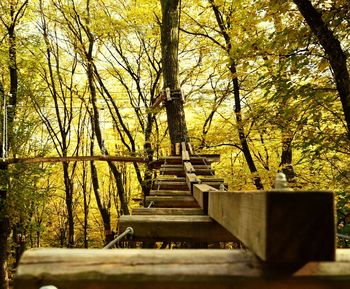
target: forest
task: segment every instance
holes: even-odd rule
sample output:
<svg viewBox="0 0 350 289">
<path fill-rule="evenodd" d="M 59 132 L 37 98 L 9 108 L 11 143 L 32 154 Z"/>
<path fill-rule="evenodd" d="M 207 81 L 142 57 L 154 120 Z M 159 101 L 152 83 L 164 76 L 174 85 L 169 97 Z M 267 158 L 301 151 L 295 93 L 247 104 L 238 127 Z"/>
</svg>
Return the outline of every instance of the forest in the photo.
<svg viewBox="0 0 350 289">
<path fill-rule="evenodd" d="M 41 247 L 100 248 L 112 240 L 118 229 L 118 216 L 130 214 L 131 208 L 143 206 L 144 197 L 148 195 L 154 173 L 151 163 L 172 153 L 174 125 L 170 118 L 166 100 L 159 101 L 166 93 L 165 75 L 168 62 L 161 28 L 165 25 L 162 10 L 170 0 L 5 0 L 0 2 L 0 242 L 1 284 L 11 275 L 25 249 Z M 350 4 L 348 0 L 253 0 L 176 0 L 178 28 L 171 37 L 178 37 L 178 82 L 175 88 L 181 96 L 186 120 L 185 133 L 196 154 L 207 153 L 220 154 L 220 162 L 215 163 L 216 174 L 226 180 L 230 191 L 273 189 L 276 172 L 284 172 L 292 189 L 329 190 L 336 192 L 338 234 L 350 235 L 350 100 L 349 54 L 350 50 Z M 338 247 L 347 247 L 349 239 L 338 238 Z"/>
</svg>

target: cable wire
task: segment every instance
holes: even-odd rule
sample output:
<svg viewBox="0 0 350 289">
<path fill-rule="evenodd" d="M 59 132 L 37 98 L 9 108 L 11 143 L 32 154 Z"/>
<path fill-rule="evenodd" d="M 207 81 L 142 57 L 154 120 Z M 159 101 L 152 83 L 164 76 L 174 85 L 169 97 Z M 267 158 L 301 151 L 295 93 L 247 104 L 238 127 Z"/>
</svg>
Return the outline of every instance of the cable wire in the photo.
<svg viewBox="0 0 350 289">
<path fill-rule="evenodd" d="M 122 239 L 128 235 L 132 236 L 134 233 L 134 231 L 132 227 L 127 227 L 125 231 L 114 239 L 114 240 L 109 243 L 104 247 L 102 248 L 105 249 L 110 249 L 112 247 Z"/>
</svg>

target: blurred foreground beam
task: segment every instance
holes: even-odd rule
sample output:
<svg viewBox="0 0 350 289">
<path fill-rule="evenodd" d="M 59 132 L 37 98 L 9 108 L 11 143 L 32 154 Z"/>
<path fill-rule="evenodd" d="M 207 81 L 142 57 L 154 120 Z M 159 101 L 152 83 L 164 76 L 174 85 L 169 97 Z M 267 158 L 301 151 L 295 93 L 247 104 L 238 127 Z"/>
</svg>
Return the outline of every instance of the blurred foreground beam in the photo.
<svg viewBox="0 0 350 289">
<path fill-rule="evenodd" d="M 46 285 L 53 285 L 60 289 L 82 288 L 87 289 L 110 289 L 114 288 L 123 289 L 158 289 L 162 288 L 173 289 L 183 288 L 220 289 L 228 288 L 261 289 L 348 289 L 350 282 L 350 250 L 345 249 L 337 250 L 337 257 L 335 262 L 312 262 L 299 266 L 285 266 L 270 267 L 258 261 L 251 253 L 241 250 L 192 250 L 188 249 L 168 250 L 142 249 L 118 249 L 112 250 L 90 249 L 34 249 L 25 252 L 20 262 L 15 279 L 15 289 L 36 289 Z"/>
</svg>

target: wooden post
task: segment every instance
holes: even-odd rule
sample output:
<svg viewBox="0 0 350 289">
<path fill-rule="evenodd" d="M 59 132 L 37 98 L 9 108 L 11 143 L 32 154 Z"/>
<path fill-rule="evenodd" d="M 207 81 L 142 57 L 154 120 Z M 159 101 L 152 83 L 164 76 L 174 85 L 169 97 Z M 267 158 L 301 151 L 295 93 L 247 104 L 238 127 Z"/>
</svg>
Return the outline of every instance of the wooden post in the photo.
<svg viewBox="0 0 350 289">
<path fill-rule="evenodd" d="M 196 184 L 200 183 L 200 181 L 194 173 L 186 173 L 186 182 L 190 191 L 191 191 L 191 194 L 193 194 L 193 185 Z"/>
<path fill-rule="evenodd" d="M 311 261 L 333 261 L 335 257 L 335 231 L 334 196 L 332 192 L 320 191 L 315 192 L 305 191 L 266 191 L 232 192 L 211 191 L 209 195 L 208 214 L 241 241 L 264 261 L 280 263 L 293 263 Z"/>
<path fill-rule="evenodd" d="M 193 187 L 193 195 L 195 199 L 199 205 L 203 210 L 204 214 L 208 214 L 208 195 L 210 191 L 214 191 L 218 190 L 214 188 L 209 185 L 205 184 L 194 184 Z"/>
</svg>

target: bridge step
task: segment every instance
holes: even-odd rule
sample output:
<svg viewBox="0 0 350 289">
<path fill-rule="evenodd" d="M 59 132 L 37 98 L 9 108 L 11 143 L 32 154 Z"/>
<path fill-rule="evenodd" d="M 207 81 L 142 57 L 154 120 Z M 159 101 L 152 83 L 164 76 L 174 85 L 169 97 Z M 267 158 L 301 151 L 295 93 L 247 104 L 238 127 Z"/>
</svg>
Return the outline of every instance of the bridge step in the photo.
<svg viewBox="0 0 350 289">
<path fill-rule="evenodd" d="M 153 203 L 152 207 L 168 207 L 172 207 L 173 208 L 178 207 L 182 208 L 187 207 L 197 207 L 199 206 L 193 196 L 147 196 L 146 199 L 146 206 L 148 206 L 152 201 Z"/>
<path fill-rule="evenodd" d="M 167 181 L 157 181 L 153 183 L 153 188 L 161 190 L 188 190 L 188 186 L 186 182 L 184 181 L 179 182 Z"/>
<path fill-rule="evenodd" d="M 183 168 L 169 168 L 165 167 L 160 169 L 160 173 L 164 175 L 172 175 L 181 176 L 179 177 L 185 176 L 185 173 Z M 195 167 L 195 171 L 196 175 L 214 175 L 215 173 L 215 171 L 211 169 L 206 169 L 200 168 L 196 169 Z"/>
<path fill-rule="evenodd" d="M 207 216 L 203 215 L 164 215 L 160 218 L 159 215 L 122 215 L 119 220 L 120 229 L 123 231 L 128 227 L 132 227 L 134 229 L 134 233 L 133 240 L 175 241 L 189 241 L 208 242 L 231 241 L 236 240 L 227 230 Z"/>
<path fill-rule="evenodd" d="M 166 168 L 179 169 L 183 169 L 183 165 L 181 163 L 180 165 L 176 164 L 165 164 L 160 167 L 162 168 Z M 211 167 L 207 165 L 192 165 L 194 169 L 210 169 Z"/>
<path fill-rule="evenodd" d="M 153 208 L 134 208 L 132 211 L 132 215 L 202 215 L 204 214 L 202 209 L 198 208 L 157 208 L 151 207 Z"/>
<path fill-rule="evenodd" d="M 151 190 L 150 193 L 151 196 L 182 196 L 191 195 L 191 193 L 190 191 L 180 190 Z"/>
<path fill-rule="evenodd" d="M 184 181 L 179 181 L 175 182 L 169 181 L 155 181 L 153 185 L 153 189 L 162 190 L 187 190 L 189 189 L 187 183 Z M 220 189 L 220 187 L 223 183 L 224 185 L 224 186 L 227 190 L 227 183 L 224 183 L 220 181 L 219 182 L 213 181 L 206 181 L 202 179 L 201 183 L 203 184 L 207 184 L 217 189 Z"/>
</svg>

